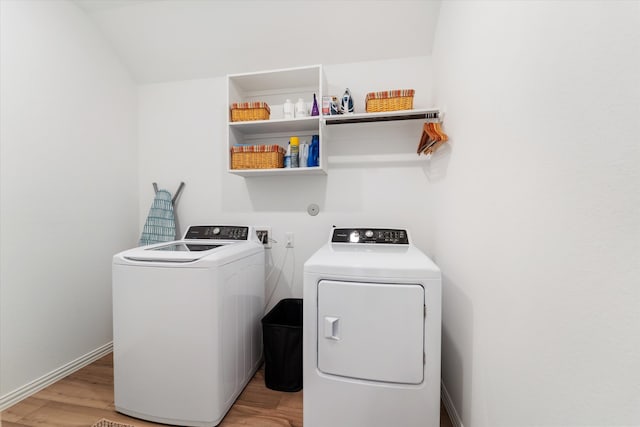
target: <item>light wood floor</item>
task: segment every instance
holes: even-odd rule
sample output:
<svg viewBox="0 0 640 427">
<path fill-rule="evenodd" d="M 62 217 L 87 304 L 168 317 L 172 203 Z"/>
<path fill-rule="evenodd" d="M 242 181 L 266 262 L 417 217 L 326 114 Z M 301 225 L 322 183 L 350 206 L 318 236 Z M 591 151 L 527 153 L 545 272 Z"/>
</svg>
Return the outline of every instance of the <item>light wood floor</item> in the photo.
<svg viewBox="0 0 640 427">
<path fill-rule="evenodd" d="M 112 355 L 108 355 L 0 413 L 0 427 L 51 427 L 55 426 L 66 427 L 78 426 L 89 427 L 102 418 L 141 427 L 162 425 L 131 418 L 116 412 L 114 408 L 113 383 L 113 362 Z M 264 384 L 263 370 L 261 369 L 247 386 L 221 423 L 221 427 L 253 426 L 258 427 L 302 427 L 302 392 L 290 393 L 274 391 L 266 388 Z M 441 427 L 452 427 L 451 422 L 441 404 Z"/>
</svg>

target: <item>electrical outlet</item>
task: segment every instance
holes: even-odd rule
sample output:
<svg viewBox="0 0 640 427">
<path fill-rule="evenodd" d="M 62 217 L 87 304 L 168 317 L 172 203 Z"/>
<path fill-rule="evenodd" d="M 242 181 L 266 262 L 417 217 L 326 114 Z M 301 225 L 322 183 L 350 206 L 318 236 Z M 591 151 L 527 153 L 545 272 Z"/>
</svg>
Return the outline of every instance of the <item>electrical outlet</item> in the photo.
<svg viewBox="0 0 640 427">
<path fill-rule="evenodd" d="M 261 227 L 255 227 L 257 236 L 259 240 L 263 243 L 265 249 L 270 249 L 271 247 L 271 227 L 268 227 L 265 226 Z"/>
<path fill-rule="evenodd" d="M 287 232 L 285 233 L 286 241 L 286 248 L 293 248 L 294 246 L 294 233 L 292 232 Z"/>
</svg>

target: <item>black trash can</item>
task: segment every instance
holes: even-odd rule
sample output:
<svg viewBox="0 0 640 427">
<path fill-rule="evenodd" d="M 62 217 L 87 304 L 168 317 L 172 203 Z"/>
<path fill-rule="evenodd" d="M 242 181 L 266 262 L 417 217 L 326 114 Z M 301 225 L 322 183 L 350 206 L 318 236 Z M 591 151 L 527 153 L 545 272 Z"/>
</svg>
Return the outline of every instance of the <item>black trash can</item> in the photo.
<svg viewBox="0 0 640 427">
<path fill-rule="evenodd" d="M 267 388 L 280 391 L 293 392 L 301 390 L 303 385 L 302 380 L 302 322 L 303 310 L 302 299 L 289 298 L 281 300 L 262 319 L 265 371 L 265 384 Z"/>
</svg>

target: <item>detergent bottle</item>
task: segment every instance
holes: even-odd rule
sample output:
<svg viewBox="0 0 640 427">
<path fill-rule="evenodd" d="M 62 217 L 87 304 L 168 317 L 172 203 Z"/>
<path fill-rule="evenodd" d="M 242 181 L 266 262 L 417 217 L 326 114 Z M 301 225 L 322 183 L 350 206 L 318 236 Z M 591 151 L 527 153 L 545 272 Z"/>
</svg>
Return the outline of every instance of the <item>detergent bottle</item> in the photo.
<svg viewBox="0 0 640 427">
<path fill-rule="evenodd" d="M 309 149 L 307 160 L 307 167 L 314 167 L 319 166 L 319 135 L 313 135 Z"/>
</svg>

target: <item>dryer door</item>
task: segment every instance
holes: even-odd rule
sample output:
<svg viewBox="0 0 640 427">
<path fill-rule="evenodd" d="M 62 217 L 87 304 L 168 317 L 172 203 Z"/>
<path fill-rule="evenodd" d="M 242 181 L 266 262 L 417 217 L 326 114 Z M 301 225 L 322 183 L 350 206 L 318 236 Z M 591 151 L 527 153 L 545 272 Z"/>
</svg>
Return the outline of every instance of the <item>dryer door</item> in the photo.
<svg viewBox="0 0 640 427">
<path fill-rule="evenodd" d="M 318 369 L 324 373 L 359 379 L 408 384 L 420 384 L 424 378 L 424 289 L 421 285 L 407 284 L 386 284 L 321 280 L 318 285 Z"/>
</svg>

